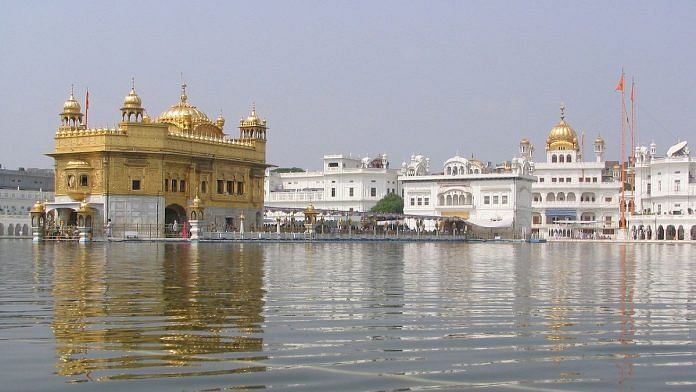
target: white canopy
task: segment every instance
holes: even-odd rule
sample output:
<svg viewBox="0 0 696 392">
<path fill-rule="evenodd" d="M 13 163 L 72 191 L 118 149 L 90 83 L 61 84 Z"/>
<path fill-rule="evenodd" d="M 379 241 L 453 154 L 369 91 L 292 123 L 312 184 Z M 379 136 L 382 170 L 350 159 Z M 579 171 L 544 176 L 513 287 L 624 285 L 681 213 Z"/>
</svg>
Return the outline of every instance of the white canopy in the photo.
<svg viewBox="0 0 696 392">
<path fill-rule="evenodd" d="M 498 228 L 511 227 L 513 222 L 513 218 L 514 217 L 510 216 L 501 218 L 497 217 L 493 218 L 471 219 L 467 220 L 467 222 L 473 224 L 477 226 L 488 228 Z"/>
</svg>

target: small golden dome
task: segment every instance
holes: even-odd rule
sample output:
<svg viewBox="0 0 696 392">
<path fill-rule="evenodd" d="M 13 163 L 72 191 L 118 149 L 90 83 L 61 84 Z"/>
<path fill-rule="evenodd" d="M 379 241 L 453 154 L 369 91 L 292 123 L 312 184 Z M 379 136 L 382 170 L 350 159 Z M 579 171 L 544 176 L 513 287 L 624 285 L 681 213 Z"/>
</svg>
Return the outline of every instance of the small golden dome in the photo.
<svg viewBox="0 0 696 392">
<path fill-rule="evenodd" d="M 224 116 L 223 118 L 222 113 L 220 113 L 215 122 L 215 123 L 218 127 L 222 129 L 224 127 L 225 121 Z"/>
<path fill-rule="evenodd" d="M 44 204 L 39 201 L 36 201 L 36 202 L 32 207 L 30 211 L 32 213 L 42 213 L 45 211 L 45 207 Z"/>
<path fill-rule="evenodd" d="M 138 109 L 142 107 L 142 102 L 141 98 L 137 95 L 134 89 L 135 88 L 132 88 L 129 93 L 124 99 L 123 107 L 126 108 L 136 108 Z"/>
<path fill-rule="evenodd" d="M 603 144 L 605 143 L 604 139 L 600 136 L 597 136 L 597 137 L 594 141 L 595 144 Z"/>
<path fill-rule="evenodd" d="M 80 114 L 81 112 L 81 107 L 79 103 L 75 100 L 72 88 L 71 89 L 70 95 L 68 99 L 68 100 L 65 101 L 63 108 L 63 113 L 66 114 Z"/>
<path fill-rule="evenodd" d="M 192 105 L 187 102 L 186 85 L 182 84 L 182 93 L 180 97 L 180 102 L 172 106 L 167 110 L 161 113 L 157 120 L 160 123 L 169 123 L 183 129 L 195 126 L 201 124 L 213 124 L 207 116 L 207 115 Z"/>
<path fill-rule="evenodd" d="M 547 140 L 547 150 L 579 150 L 577 135 L 570 125 L 565 120 L 564 112 L 566 107 L 561 103 L 561 113 L 560 122 L 550 130 Z"/>
<path fill-rule="evenodd" d="M 197 193 L 194 199 L 193 199 L 191 207 L 196 209 L 200 208 L 202 204 L 202 200 L 199 197 Z"/>
<path fill-rule="evenodd" d="M 520 144 L 529 145 L 530 143 L 530 142 L 527 138 L 523 138 L 520 142 Z"/>
<path fill-rule="evenodd" d="M 240 119 L 240 127 L 259 126 L 265 126 L 266 124 L 266 120 L 261 119 L 257 116 L 255 108 L 255 104 L 256 103 L 252 104 L 252 110 L 250 115 L 245 119 L 244 118 Z"/>
</svg>

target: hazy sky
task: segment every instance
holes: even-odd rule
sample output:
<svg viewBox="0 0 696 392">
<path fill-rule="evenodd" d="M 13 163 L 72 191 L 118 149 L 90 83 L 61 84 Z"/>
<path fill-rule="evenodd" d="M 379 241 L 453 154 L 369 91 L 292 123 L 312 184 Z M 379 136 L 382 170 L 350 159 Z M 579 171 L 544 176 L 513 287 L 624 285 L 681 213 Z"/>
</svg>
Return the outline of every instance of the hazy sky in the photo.
<svg viewBox="0 0 696 392">
<path fill-rule="evenodd" d="M 268 163 L 319 169 L 323 153 L 350 153 L 361 156 L 387 153 L 394 167 L 416 152 L 431 157 L 434 170 L 440 170 L 444 160 L 456 154 L 496 162 L 516 156 L 519 140 L 527 136 L 536 146 L 535 159 L 543 160 L 545 137 L 558 120 L 560 102 L 567 104 L 566 119 L 578 133 L 585 131 L 585 154 L 591 154 L 591 141 L 600 133 L 607 142 L 608 159 L 619 159 L 620 97 L 614 90 L 622 68 L 637 81 L 638 142 L 657 142 L 660 154 L 679 139 L 696 143 L 696 22 L 696 1 L 617 2 L 613 1 L 244 1 L 166 1 L 14 1 L 6 3 L 0 16 L 0 116 L 3 120 L 0 162 L 4 167 L 52 167 L 52 160 L 42 154 L 52 151 L 59 115 L 72 83 L 84 110 L 85 87 L 90 91 L 89 127 L 112 126 L 120 120 L 119 108 L 134 76 L 137 91 L 153 118 L 179 100 L 181 72 L 188 86 L 189 101 L 214 119 L 221 110 L 227 120 L 226 132 L 236 137 L 239 117 L 248 115 L 252 101 L 269 124 Z"/>
</svg>

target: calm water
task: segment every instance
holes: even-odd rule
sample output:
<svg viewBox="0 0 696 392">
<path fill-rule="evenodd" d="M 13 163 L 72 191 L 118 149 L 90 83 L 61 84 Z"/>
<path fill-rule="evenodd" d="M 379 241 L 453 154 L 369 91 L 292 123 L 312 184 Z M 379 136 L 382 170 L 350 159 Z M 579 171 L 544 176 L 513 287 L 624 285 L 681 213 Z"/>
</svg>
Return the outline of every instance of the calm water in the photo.
<svg viewBox="0 0 696 392">
<path fill-rule="evenodd" d="M 463 390 L 486 387 L 495 390 L 696 390 L 696 251 L 692 245 L 536 244 L 365 243 L 273 244 L 205 244 L 117 243 L 82 246 L 75 244 L 32 245 L 29 241 L 3 240 L 0 244 L 0 390 L 227 390 L 356 391 Z"/>
</svg>

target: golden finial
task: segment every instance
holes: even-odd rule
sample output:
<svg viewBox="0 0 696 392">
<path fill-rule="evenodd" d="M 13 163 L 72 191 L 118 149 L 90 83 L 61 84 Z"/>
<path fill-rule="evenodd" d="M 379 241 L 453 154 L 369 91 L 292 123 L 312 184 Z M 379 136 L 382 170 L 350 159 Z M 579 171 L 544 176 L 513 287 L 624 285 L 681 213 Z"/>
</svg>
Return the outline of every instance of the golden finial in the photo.
<svg viewBox="0 0 696 392">
<path fill-rule="evenodd" d="M 134 90 L 134 77 L 131 77 L 131 85 L 133 92 Z"/>
<path fill-rule="evenodd" d="M 181 102 L 187 102 L 187 98 L 186 89 L 187 86 L 186 83 L 182 83 L 181 86 L 182 91 L 181 96 Z"/>
<path fill-rule="evenodd" d="M 71 84 L 70 97 L 71 100 L 74 100 L 74 84 Z"/>
<path fill-rule="evenodd" d="M 560 107 L 560 111 L 561 115 L 560 116 L 561 120 L 564 120 L 565 116 L 564 111 L 565 113 L 565 106 L 563 102 L 561 102 Z"/>
<path fill-rule="evenodd" d="M 251 112 L 252 117 L 255 117 L 256 115 L 255 102 L 252 102 L 252 114 Z"/>
</svg>

